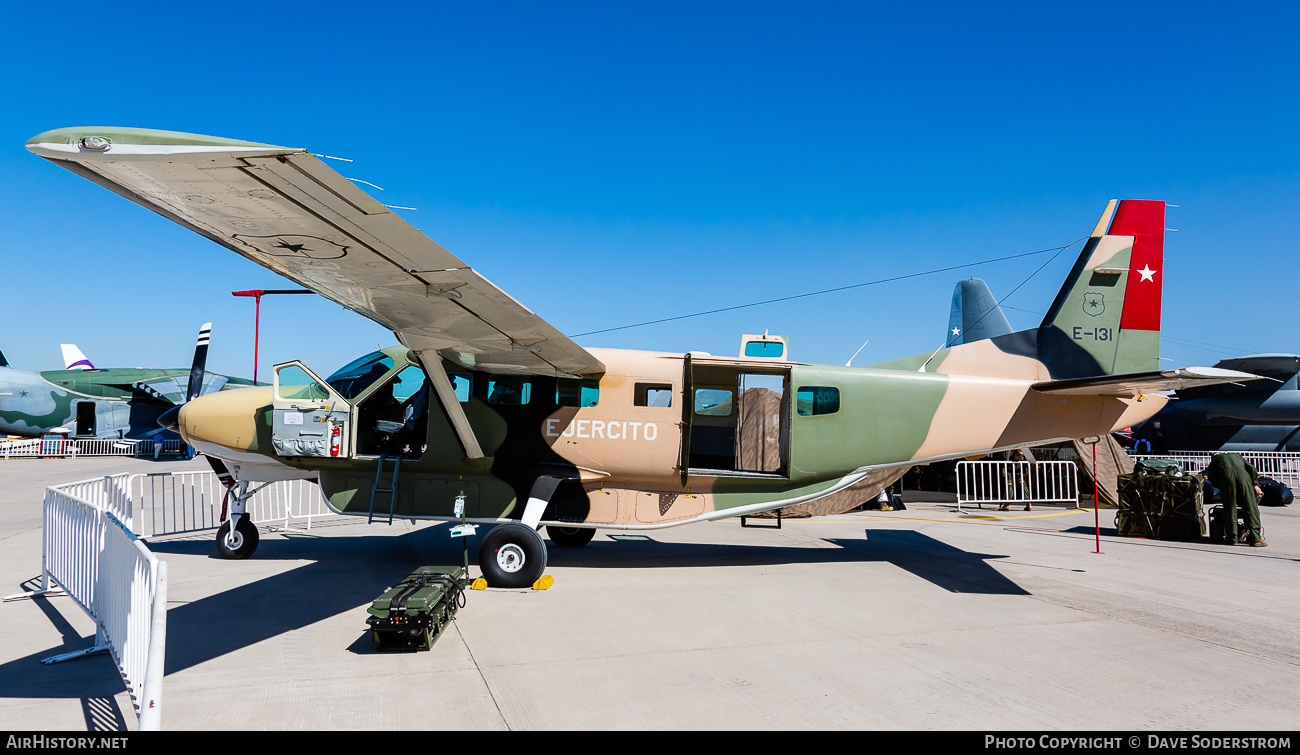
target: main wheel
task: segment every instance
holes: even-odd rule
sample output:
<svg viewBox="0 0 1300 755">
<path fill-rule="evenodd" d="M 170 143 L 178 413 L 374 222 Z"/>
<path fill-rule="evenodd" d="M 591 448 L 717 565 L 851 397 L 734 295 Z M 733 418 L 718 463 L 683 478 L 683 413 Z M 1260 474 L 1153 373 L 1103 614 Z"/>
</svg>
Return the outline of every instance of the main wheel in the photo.
<svg viewBox="0 0 1300 755">
<path fill-rule="evenodd" d="M 570 527 L 561 527 L 554 525 L 546 525 L 547 535 L 552 542 L 561 547 L 580 547 L 585 545 L 593 539 L 595 532 L 594 528 Z"/>
<path fill-rule="evenodd" d="M 479 566 L 485 579 L 494 587 L 517 588 L 530 586 L 543 575 L 547 561 L 547 551 L 541 536 L 531 528 L 519 523 L 508 523 L 497 526 L 486 535 L 479 551 Z"/>
<path fill-rule="evenodd" d="M 249 519 L 247 514 L 239 517 L 237 526 L 231 532 L 231 521 L 227 520 L 218 530 L 216 538 L 217 549 L 222 558 L 229 559 L 243 559 L 249 557 L 257 548 L 259 541 L 259 534 L 257 528 Z"/>
</svg>

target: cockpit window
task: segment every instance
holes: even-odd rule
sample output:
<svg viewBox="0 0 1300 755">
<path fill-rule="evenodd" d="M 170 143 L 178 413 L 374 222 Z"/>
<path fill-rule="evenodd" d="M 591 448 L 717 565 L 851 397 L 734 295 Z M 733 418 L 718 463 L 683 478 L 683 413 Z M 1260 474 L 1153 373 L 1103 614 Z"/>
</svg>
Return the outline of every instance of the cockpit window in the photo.
<svg viewBox="0 0 1300 755">
<path fill-rule="evenodd" d="M 392 357 L 378 351 L 366 355 L 346 365 L 327 378 L 326 382 L 346 399 L 350 400 L 358 396 L 394 367 L 395 363 Z"/>
</svg>

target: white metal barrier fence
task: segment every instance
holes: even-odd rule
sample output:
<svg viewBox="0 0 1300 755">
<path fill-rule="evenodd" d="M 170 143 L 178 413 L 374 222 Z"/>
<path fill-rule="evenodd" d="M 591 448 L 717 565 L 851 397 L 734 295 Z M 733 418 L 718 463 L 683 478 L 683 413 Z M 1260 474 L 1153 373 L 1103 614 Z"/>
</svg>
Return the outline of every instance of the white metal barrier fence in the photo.
<svg viewBox="0 0 1300 755">
<path fill-rule="evenodd" d="M 985 503 L 1003 505 L 1046 503 L 1072 504 L 1079 508 L 1077 468 L 1073 461 L 959 461 L 956 467 L 957 481 L 957 502 L 959 511 L 963 504 L 977 504 L 981 509 Z"/>
<path fill-rule="evenodd" d="M 120 503 L 122 475 L 47 487 L 44 502 L 41 588 L 33 592 L 7 596 L 6 600 L 59 590 L 65 591 L 96 623 L 95 643 L 91 648 L 46 659 L 42 663 L 52 663 L 108 649 L 123 679 L 143 729 L 159 728 L 164 645 L 153 638 L 165 632 L 165 564 L 159 562 L 123 521 L 109 510 L 108 505 Z M 90 494 L 88 499 L 76 493 Z M 89 500 L 98 496 L 102 502 Z"/>
<path fill-rule="evenodd" d="M 127 485 L 135 532 L 143 538 L 214 529 L 221 525 L 221 513 L 226 491 L 213 472 L 207 471 L 132 474 Z M 314 519 L 333 515 L 322 497 L 319 487 L 313 480 L 290 480 L 272 483 L 257 490 L 247 503 L 247 511 L 253 523 L 262 526 L 277 525 L 284 529 L 294 529 L 295 523 L 303 523 L 309 530 Z"/>
<path fill-rule="evenodd" d="M 82 439 L 57 437 L 59 438 L 30 438 L 0 441 L 0 457 L 5 459 L 14 458 L 98 456 L 121 456 L 149 458 L 155 456 L 173 458 L 187 453 L 185 445 L 181 440 L 164 440 L 159 448 L 153 440 L 126 440 L 110 438 Z"/>
<path fill-rule="evenodd" d="M 1242 451 L 1237 453 L 1254 466 L 1260 475 L 1269 477 L 1294 489 L 1300 490 L 1300 452 L 1256 452 Z M 1146 459 L 1165 459 L 1178 462 L 1186 472 L 1203 473 L 1216 452 L 1184 451 L 1174 451 L 1160 454 L 1129 454 L 1136 461 Z"/>
</svg>

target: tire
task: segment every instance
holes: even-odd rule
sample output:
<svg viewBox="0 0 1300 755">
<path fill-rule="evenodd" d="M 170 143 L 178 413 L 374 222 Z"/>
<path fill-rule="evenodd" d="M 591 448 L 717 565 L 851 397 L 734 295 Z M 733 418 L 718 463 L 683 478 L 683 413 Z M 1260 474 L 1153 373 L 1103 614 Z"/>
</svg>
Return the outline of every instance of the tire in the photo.
<svg viewBox="0 0 1300 755">
<path fill-rule="evenodd" d="M 230 532 L 231 526 L 230 520 L 221 525 L 216 535 L 216 544 L 219 555 L 224 559 L 235 560 L 249 558 L 257 548 L 259 541 L 259 534 L 255 525 L 245 515 L 239 517 L 232 544 L 227 542 L 227 536 Z"/>
<path fill-rule="evenodd" d="M 594 528 L 570 527 L 559 527 L 555 525 L 546 525 L 546 532 L 549 539 L 556 545 L 562 547 L 583 547 L 593 539 L 595 532 Z"/>
<path fill-rule="evenodd" d="M 493 587 L 514 588 L 528 587 L 541 577 L 546 567 L 547 555 L 545 544 L 538 532 L 520 523 L 507 523 L 495 527 L 484 539 L 479 551 L 478 565 L 488 583 Z"/>
</svg>

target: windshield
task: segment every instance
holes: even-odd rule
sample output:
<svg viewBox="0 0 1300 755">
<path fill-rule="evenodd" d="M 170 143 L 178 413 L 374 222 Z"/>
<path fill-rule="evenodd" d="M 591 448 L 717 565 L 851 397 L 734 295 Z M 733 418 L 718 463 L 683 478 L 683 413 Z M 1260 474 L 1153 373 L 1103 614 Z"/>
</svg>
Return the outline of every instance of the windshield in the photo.
<svg viewBox="0 0 1300 755">
<path fill-rule="evenodd" d="M 394 367 L 395 362 L 392 357 L 378 351 L 366 355 L 346 365 L 327 378 L 326 382 L 346 399 L 351 400 L 371 386 L 381 377 Z"/>
</svg>

